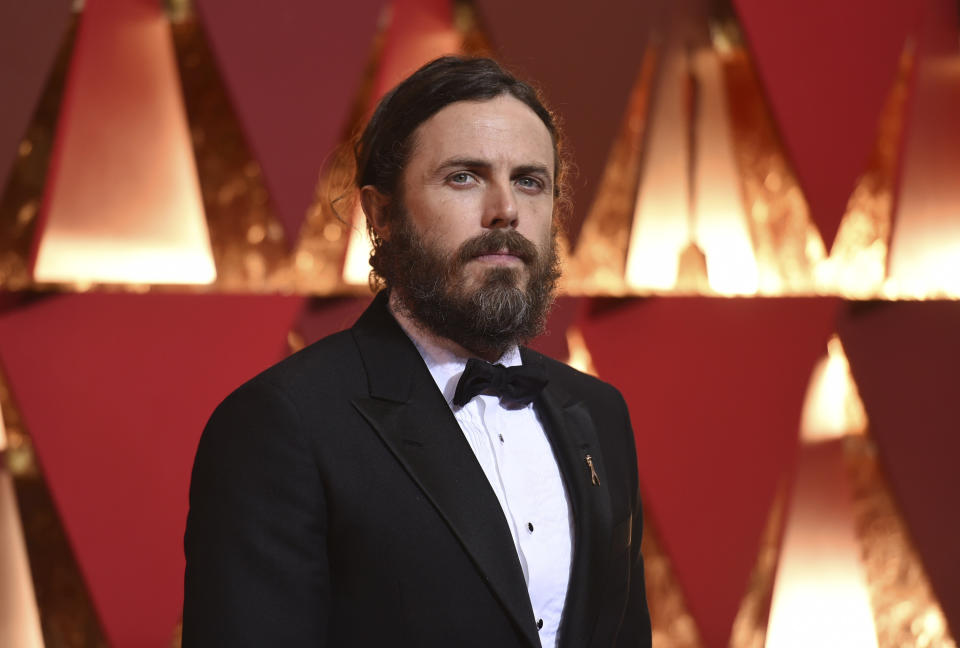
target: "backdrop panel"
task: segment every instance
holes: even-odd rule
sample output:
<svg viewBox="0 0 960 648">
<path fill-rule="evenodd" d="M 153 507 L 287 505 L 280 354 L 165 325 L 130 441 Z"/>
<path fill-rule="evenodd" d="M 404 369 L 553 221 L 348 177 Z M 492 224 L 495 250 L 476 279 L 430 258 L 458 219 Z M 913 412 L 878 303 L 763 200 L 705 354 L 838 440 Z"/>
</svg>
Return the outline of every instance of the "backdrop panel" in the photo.
<svg viewBox="0 0 960 648">
<path fill-rule="evenodd" d="M 960 479 L 957 475 L 957 462 L 960 457 L 960 411 L 956 405 L 960 389 L 960 302 L 947 302 L 875 302 L 850 305 L 840 319 L 839 332 L 870 422 L 870 434 L 875 439 L 889 483 L 955 637 L 960 625 L 960 518 L 954 513 L 960 497 Z"/>
<path fill-rule="evenodd" d="M 167 646 L 181 611 L 183 566 L 182 540 L 192 459 L 200 432 L 215 405 L 234 387 L 284 355 L 286 336 L 303 302 L 297 297 L 87 294 L 45 299 L 0 315 L 0 360 L 35 447 L 43 471 L 111 644 L 118 647 Z"/>
<path fill-rule="evenodd" d="M 790 473 L 796 456 L 801 409 L 809 376 L 817 358 L 825 354 L 827 340 L 832 331 L 838 302 L 832 299 L 758 299 L 656 298 L 641 300 L 598 302 L 581 325 L 600 377 L 620 388 L 629 405 L 637 441 L 641 483 L 646 510 L 658 528 L 706 647 L 726 647 L 738 606 L 744 595 L 776 489 Z"/>
<path fill-rule="evenodd" d="M 292 247 L 313 197 L 321 167 L 339 141 L 361 81 L 362 73 L 372 49 L 372 41 L 383 0 L 359 0 L 338 3 L 292 0 L 269 6 L 258 0 L 197 0 L 196 4 L 248 139 L 259 161 L 275 208 Z"/>
<path fill-rule="evenodd" d="M 40 95 L 69 21 L 72 2 L 68 0 L 33 0 L 29 2 L 0 2 L 0 86 L 3 90 L 3 99 L 0 103 L 0 193 L 5 186 L 12 164 L 18 153 L 18 148 Z"/>
<path fill-rule="evenodd" d="M 913 0 L 809 0 L 802 2 L 759 0 L 734 0 L 786 146 L 814 219 L 829 253 L 858 176 L 863 173 L 877 136 L 878 119 L 885 99 L 893 84 L 898 62 L 908 35 L 917 27 L 918 3 Z"/>
</svg>

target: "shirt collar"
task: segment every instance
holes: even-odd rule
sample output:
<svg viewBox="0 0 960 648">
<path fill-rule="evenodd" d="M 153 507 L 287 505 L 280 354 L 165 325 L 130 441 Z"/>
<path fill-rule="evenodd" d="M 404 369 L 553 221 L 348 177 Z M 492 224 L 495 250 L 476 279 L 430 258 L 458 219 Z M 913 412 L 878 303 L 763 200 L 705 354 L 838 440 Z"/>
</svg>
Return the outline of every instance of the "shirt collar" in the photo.
<svg viewBox="0 0 960 648">
<path fill-rule="evenodd" d="M 399 302 L 399 298 L 395 292 L 390 292 L 389 309 L 404 332 L 411 340 L 420 354 L 438 387 L 451 408 L 458 409 L 452 402 L 460 378 L 465 368 L 467 360 L 474 356 L 454 341 L 437 335 L 427 329 L 409 315 Z M 518 346 L 512 344 L 496 363 L 508 367 L 521 365 L 522 361 Z"/>
</svg>

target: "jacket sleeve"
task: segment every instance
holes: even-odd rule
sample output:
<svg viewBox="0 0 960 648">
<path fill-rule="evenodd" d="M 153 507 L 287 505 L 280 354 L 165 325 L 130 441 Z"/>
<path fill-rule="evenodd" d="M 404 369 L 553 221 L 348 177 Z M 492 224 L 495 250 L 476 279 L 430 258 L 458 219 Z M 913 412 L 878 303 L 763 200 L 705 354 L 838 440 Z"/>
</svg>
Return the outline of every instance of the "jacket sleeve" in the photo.
<svg viewBox="0 0 960 648">
<path fill-rule="evenodd" d="M 324 498 L 320 476 L 312 451 L 304 437 L 296 409 L 280 390 L 261 380 L 241 387 L 217 408 L 202 434 L 194 464 L 190 489 L 190 505 L 184 542 L 186 561 L 183 626 L 183 648 L 223 646 L 324 646 L 329 615 L 330 588 L 326 546 Z"/>
<path fill-rule="evenodd" d="M 630 458 L 634 497 L 633 502 L 633 527 L 631 535 L 630 558 L 631 563 L 629 593 L 623 620 L 616 644 L 617 648 L 650 648 L 652 644 L 651 624 L 646 595 L 644 563 L 640 549 L 643 530 L 643 515 L 638 483 L 636 452 L 632 426 L 630 422 L 628 410 L 621 396 L 629 447 L 626 456 Z"/>
</svg>

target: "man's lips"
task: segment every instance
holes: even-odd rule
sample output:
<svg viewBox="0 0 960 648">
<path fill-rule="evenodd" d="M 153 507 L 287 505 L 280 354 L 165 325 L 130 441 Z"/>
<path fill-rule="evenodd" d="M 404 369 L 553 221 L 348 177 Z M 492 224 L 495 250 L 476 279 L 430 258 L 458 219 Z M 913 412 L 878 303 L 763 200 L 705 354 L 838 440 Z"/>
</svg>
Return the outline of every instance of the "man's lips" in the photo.
<svg viewBox="0 0 960 648">
<path fill-rule="evenodd" d="M 474 260 L 478 260 L 486 263 L 497 264 L 507 264 L 525 261 L 520 256 L 510 251 L 503 250 L 501 251 L 492 251 L 481 254 L 474 257 Z"/>
</svg>

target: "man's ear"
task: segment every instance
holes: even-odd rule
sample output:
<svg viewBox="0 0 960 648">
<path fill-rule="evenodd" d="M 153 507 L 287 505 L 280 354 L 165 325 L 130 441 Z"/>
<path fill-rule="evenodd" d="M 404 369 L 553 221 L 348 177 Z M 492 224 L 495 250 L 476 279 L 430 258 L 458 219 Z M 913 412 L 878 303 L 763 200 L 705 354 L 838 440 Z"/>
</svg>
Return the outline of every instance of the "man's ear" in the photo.
<svg viewBox="0 0 960 648">
<path fill-rule="evenodd" d="M 385 240 L 389 238 L 389 207 L 391 200 L 390 196 L 381 192 L 374 185 L 365 185 L 360 190 L 360 200 L 361 206 L 367 219 L 381 239 Z"/>
</svg>

